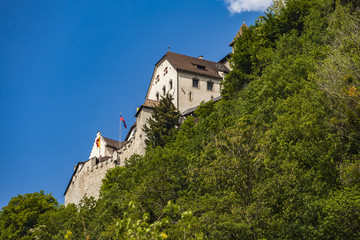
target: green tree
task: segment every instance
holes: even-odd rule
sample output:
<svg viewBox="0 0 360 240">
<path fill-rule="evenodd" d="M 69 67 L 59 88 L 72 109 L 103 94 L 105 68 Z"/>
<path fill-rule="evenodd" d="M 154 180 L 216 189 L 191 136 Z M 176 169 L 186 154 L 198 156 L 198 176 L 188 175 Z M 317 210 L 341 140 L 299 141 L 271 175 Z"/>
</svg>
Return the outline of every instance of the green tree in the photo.
<svg viewBox="0 0 360 240">
<path fill-rule="evenodd" d="M 78 207 L 74 204 L 69 204 L 66 206 L 62 205 L 54 211 L 48 211 L 40 217 L 39 221 L 32 235 L 33 238 L 38 239 L 50 239 L 54 240 L 71 239 L 83 239 L 84 235 L 83 224 L 80 216 Z"/>
<path fill-rule="evenodd" d="M 33 193 L 28 193 L 23 195 L 19 195 L 12 198 L 9 202 L 7 206 L 3 207 L 0 213 L 0 239 L 32 239 L 31 236 L 36 229 L 38 222 L 42 215 L 50 211 L 54 211 L 58 208 L 58 203 L 56 199 L 50 194 L 45 194 L 44 191 Z"/>
<path fill-rule="evenodd" d="M 172 102 L 173 98 L 168 92 L 166 96 L 162 97 L 158 106 L 154 108 L 154 111 L 151 118 L 147 120 L 147 125 L 144 126 L 143 129 L 146 134 L 147 138 L 145 141 L 147 147 L 154 147 L 159 146 L 163 147 L 172 137 L 175 132 L 177 127 L 179 126 L 180 114 Z"/>
</svg>

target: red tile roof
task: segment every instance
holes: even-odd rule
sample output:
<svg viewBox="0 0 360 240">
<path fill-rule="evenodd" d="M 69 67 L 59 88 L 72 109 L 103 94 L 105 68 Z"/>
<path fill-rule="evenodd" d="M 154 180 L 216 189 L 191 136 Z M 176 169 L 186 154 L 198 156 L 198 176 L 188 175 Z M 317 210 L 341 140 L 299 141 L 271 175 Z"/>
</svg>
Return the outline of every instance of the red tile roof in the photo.
<svg viewBox="0 0 360 240">
<path fill-rule="evenodd" d="M 167 52 L 160 60 L 156 65 L 160 63 L 163 59 L 167 59 L 176 69 L 185 71 L 195 73 L 212 77 L 217 78 L 222 78 L 218 73 L 219 71 L 224 72 L 229 72 L 230 70 L 223 64 L 210 61 L 198 58 L 188 56 L 176 53 L 171 52 Z"/>
<path fill-rule="evenodd" d="M 153 108 L 159 105 L 160 102 L 158 101 L 147 99 L 142 105 L 142 106 L 147 107 Z"/>
<path fill-rule="evenodd" d="M 236 39 L 242 35 L 243 31 L 243 29 L 247 29 L 248 27 L 245 23 L 245 21 L 240 28 L 238 32 L 232 41 L 229 45 L 229 46 L 233 46 L 234 42 L 235 44 Z"/>
<path fill-rule="evenodd" d="M 105 141 L 107 146 L 112 148 L 117 149 L 119 148 L 119 141 L 118 141 L 104 137 L 103 138 Z M 120 144 L 123 145 L 123 143 Z"/>
<path fill-rule="evenodd" d="M 159 105 L 160 102 L 158 101 L 147 99 L 140 107 L 136 113 L 135 116 L 136 118 L 142 109 L 142 108 L 146 107 L 144 108 L 153 108 Z"/>
</svg>

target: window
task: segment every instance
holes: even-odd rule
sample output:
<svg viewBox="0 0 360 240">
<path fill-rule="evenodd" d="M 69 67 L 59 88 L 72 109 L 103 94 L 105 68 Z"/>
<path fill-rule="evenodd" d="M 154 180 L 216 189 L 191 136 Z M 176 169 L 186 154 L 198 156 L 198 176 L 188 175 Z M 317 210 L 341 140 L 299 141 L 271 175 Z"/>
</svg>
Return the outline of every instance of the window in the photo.
<svg viewBox="0 0 360 240">
<path fill-rule="evenodd" d="M 156 95 L 156 100 L 159 101 L 159 92 L 157 92 Z"/>
<path fill-rule="evenodd" d="M 201 70 L 206 71 L 206 67 L 202 65 L 195 65 L 197 69 Z"/>
<path fill-rule="evenodd" d="M 166 94 L 166 87 L 164 85 L 162 89 L 163 91 L 163 96 L 167 95 Z"/>
<path fill-rule="evenodd" d="M 192 84 L 194 88 L 199 88 L 199 79 L 197 78 L 193 78 L 193 84 Z"/>
<path fill-rule="evenodd" d="M 173 88 L 172 81 L 171 79 L 169 82 L 170 90 Z"/>
<path fill-rule="evenodd" d="M 193 100 L 192 96 L 192 92 L 189 92 L 189 101 L 191 102 Z"/>
<path fill-rule="evenodd" d="M 213 91 L 213 82 L 212 81 L 208 81 L 207 84 L 207 90 L 209 91 Z"/>
</svg>

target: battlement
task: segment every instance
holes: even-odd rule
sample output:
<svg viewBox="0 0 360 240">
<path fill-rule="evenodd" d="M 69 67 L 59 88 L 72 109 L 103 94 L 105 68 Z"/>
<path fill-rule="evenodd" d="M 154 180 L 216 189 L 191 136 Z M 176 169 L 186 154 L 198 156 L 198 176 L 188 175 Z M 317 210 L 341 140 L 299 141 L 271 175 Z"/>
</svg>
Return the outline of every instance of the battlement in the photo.
<svg viewBox="0 0 360 240">
<path fill-rule="evenodd" d="M 115 153 L 114 156 L 109 157 L 109 156 L 98 158 L 94 157 L 84 162 L 80 162 L 77 164 L 72 177 L 69 183 L 65 192 L 65 204 L 74 203 L 79 204 L 80 200 L 85 196 L 98 198 L 102 180 L 106 174 L 107 171 L 112 168 L 119 165 L 119 159 Z"/>
</svg>

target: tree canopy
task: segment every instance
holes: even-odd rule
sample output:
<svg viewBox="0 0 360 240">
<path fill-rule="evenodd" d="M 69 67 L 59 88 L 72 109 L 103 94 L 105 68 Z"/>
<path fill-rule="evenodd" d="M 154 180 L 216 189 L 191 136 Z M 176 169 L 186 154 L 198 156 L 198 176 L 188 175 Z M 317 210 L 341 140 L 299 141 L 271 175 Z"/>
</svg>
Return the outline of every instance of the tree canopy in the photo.
<svg viewBox="0 0 360 240">
<path fill-rule="evenodd" d="M 180 113 L 176 108 L 172 102 L 173 98 L 168 92 L 166 95 L 161 98 L 159 105 L 155 107 L 152 116 L 147 120 L 147 124 L 143 128 L 147 138 L 145 141 L 147 147 L 154 147 L 159 146 L 163 147 L 171 138 L 174 134 L 176 128 L 179 124 Z"/>
<path fill-rule="evenodd" d="M 50 195 L 41 191 L 38 193 L 31 193 L 14 197 L 10 200 L 7 206 L 3 207 L 0 213 L 0 239 L 32 239 L 31 235 L 34 233 L 39 226 L 38 224 L 41 217 L 49 211 L 53 211 L 58 207 L 58 203 L 56 199 Z"/>
</svg>

